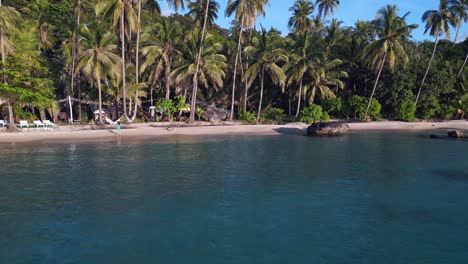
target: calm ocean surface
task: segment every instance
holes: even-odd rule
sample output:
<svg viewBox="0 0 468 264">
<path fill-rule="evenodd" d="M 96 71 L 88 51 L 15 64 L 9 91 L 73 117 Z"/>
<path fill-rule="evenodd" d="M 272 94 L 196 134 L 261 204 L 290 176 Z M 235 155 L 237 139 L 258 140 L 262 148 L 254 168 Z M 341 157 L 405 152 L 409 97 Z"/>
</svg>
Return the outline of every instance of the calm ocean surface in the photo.
<svg viewBox="0 0 468 264">
<path fill-rule="evenodd" d="M 281 263 L 408 263 L 415 264 L 468 263 L 468 141 L 432 140 L 422 134 L 372 133 L 330 138 L 312 138 L 288 135 L 274 136 L 230 136 L 187 138 L 174 138 L 167 143 L 162 139 L 133 142 L 26 144 L 0 145 L 0 263 L 189 263 L 193 264 L 256 263 L 268 264 Z"/>
</svg>

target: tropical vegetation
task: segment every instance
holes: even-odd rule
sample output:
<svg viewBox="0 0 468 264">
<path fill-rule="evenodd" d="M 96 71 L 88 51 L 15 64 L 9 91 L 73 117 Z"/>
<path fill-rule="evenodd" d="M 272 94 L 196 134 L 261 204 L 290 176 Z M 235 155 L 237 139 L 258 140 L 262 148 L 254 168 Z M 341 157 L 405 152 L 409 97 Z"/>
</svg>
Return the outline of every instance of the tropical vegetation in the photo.
<svg viewBox="0 0 468 264">
<path fill-rule="evenodd" d="M 217 0 L 98 0 L 0 0 L 0 119 L 7 119 L 12 123 L 26 117 L 67 121 L 70 114 L 68 102 L 73 101 L 74 118 L 82 122 L 92 119 L 97 110 L 99 123 L 103 122 L 103 113 L 108 112 L 125 122 L 149 121 L 150 106 L 154 106 L 162 118 L 193 121 L 203 113 L 203 105 L 214 105 L 227 111 L 229 120 L 238 119 L 256 123 L 293 120 L 313 122 L 331 117 L 351 119 L 391 119 L 409 121 L 416 119 L 451 119 L 467 117 L 468 85 L 468 39 L 461 40 L 460 28 L 468 19 L 468 2 L 464 0 L 439 0 L 439 6 L 421 15 L 421 25 L 409 24 L 406 20 L 410 10 L 400 10 L 395 4 L 381 7 L 372 21 L 358 21 L 352 26 L 346 26 L 333 14 L 340 4 L 339 0 L 298 0 L 290 5 L 289 33 L 257 26 L 257 18 L 265 15 L 269 0 L 229 0 L 224 15 L 232 18 L 231 28 L 223 28 L 215 23 L 222 10 Z M 411 36 L 418 25 L 435 41 L 417 42 Z M 160 6 L 164 1 L 176 12 L 170 15 L 162 15 Z"/>
</svg>

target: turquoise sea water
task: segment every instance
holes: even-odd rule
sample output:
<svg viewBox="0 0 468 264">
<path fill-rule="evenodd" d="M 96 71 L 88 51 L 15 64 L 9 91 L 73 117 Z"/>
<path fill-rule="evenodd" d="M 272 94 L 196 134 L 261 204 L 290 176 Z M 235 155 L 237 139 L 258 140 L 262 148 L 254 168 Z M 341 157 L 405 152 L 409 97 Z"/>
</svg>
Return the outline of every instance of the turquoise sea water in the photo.
<svg viewBox="0 0 468 264">
<path fill-rule="evenodd" d="M 81 143 L 77 144 L 51 143 L 0 145 L 0 263 L 266 263 L 425 263 L 468 263 L 468 142 L 430 139 L 424 134 L 372 133 L 330 138 L 312 138 L 291 135 L 271 136 L 235 136 L 184 138 L 160 139 L 131 142 Z"/>
</svg>

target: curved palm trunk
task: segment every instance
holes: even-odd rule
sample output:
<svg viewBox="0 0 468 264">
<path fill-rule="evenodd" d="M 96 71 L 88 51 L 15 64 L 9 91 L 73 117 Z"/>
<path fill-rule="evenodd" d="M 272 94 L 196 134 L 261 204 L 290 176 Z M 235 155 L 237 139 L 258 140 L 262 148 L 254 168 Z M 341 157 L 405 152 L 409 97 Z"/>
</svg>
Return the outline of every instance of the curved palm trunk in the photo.
<svg viewBox="0 0 468 264">
<path fill-rule="evenodd" d="M 422 81 L 419 89 L 418 92 L 415 102 L 415 106 L 416 106 L 419 100 L 422 88 L 424 84 L 430 69 L 433 61 L 439 40 L 439 33 L 436 34 L 436 39 L 434 47 L 431 58 L 429 64 Z"/>
<path fill-rule="evenodd" d="M 99 78 L 98 83 L 98 93 L 99 105 L 98 109 L 99 107 L 99 123 L 100 125 L 103 124 L 102 111 L 102 92 L 101 81 Z"/>
<path fill-rule="evenodd" d="M 201 55 L 203 51 L 203 44 L 206 30 L 208 13 L 209 10 L 210 0 L 207 0 L 205 12 L 204 22 L 202 31 L 201 42 L 199 50 L 197 57 L 195 72 L 193 78 L 193 86 L 191 103 L 190 114 L 189 122 L 193 122 L 195 120 L 196 104 L 198 88 L 198 76 L 201 58 Z"/>
<path fill-rule="evenodd" d="M 457 78 L 458 80 L 463 72 L 464 68 L 465 67 L 468 60 L 468 52 L 465 59 L 465 60 L 457 76 Z"/>
<path fill-rule="evenodd" d="M 232 96 L 231 101 L 231 106 L 230 121 L 234 120 L 233 119 L 234 114 L 235 96 L 236 82 L 237 68 L 240 52 L 241 48 L 242 28 L 242 23 L 241 23 L 238 41 L 237 49 L 235 59 L 234 69 L 233 76 Z"/>
<path fill-rule="evenodd" d="M 458 38 L 459 32 L 461 25 L 462 24 L 458 25 L 457 24 L 456 33 L 454 40 L 453 46 L 455 46 L 457 44 L 457 40 Z"/>
<path fill-rule="evenodd" d="M 170 83 L 169 78 L 170 72 L 167 70 L 165 70 L 165 78 L 166 94 L 166 100 L 169 100 L 170 98 Z"/>
<path fill-rule="evenodd" d="M 140 38 L 140 33 L 141 13 L 141 0 L 138 0 L 138 6 L 137 35 L 136 46 L 135 63 L 136 77 L 135 75 L 137 85 L 139 82 L 139 58 Z M 135 104 L 133 113 L 132 120 L 135 120 L 137 113 L 138 106 L 137 101 L 138 96 L 139 92 L 137 87 L 135 94 Z"/>
<path fill-rule="evenodd" d="M 256 123 L 258 124 L 260 118 L 262 107 L 263 96 L 264 86 L 264 77 L 265 69 L 262 69 L 261 76 L 260 75 L 261 80 L 261 84 L 260 97 L 259 103 L 257 116 Z"/>
<path fill-rule="evenodd" d="M 6 70 L 6 61 L 5 46 L 5 42 L 4 38 L 5 38 L 3 30 L 4 29 L 0 29 L 0 50 L 1 54 L 2 70 Z M 7 106 L 9 114 L 8 118 L 9 120 L 10 125 L 8 129 L 8 131 L 13 132 L 18 131 L 18 130 L 14 124 L 14 119 L 13 108 L 9 100 L 5 100 L 7 101 Z M 5 74 L 3 77 L 3 82 L 6 86 L 7 80 Z M 0 7 L 1 5 L 1 0 L 0 1 Z"/>
<path fill-rule="evenodd" d="M 303 80 L 301 78 L 299 90 L 298 103 L 296 112 L 295 117 L 295 119 L 297 119 L 299 115 L 300 111 L 301 103 L 301 97 L 303 84 Z"/>
<path fill-rule="evenodd" d="M 384 67 L 387 54 L 385 53 L 384 57 L 382 60 L 378 74 L 370 97 L 369 100 L 368 104 L 364 118 L 364 120 L 367 120 L 368 114 L 368 112 L 370 108 L 373 97 L 375 93 L 375 91 L 377 87 L 380 77 Z"/>
<path fill-rule="evenodd" d="M 121 43 L 121 47 L 122 67 L 122 81 L 123 101 L 123 110 L 124 122 L 128 122 L 127 108 L 126 91 L 126 87 L 125 58 L 125 35 L 124 18 L 125 6 L 123 6 L 122 9 L 120 16 L 120 27 L 121 32 L 120 33 Z"/>
</svg>

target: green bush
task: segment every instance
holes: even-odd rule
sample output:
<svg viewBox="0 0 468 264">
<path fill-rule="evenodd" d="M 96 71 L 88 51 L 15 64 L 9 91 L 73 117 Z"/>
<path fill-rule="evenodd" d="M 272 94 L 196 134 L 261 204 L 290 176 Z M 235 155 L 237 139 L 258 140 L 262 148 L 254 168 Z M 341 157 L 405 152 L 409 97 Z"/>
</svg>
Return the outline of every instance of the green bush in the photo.
<svg viewBox="0 0 468 264">
<path fill-rule="evenodd" d="M 22 108 L 18 107 L 17 107 L 14 112 L 16 121 L 17 120 L 25 120 L 29 122 L 31 122 L 38 119 L 37 118 L 36 115 L 30 112 L 24 111 Z"/>
<path fill-rule="evenodd" d="M 444 119 L 451 119 L 456 115 L 457 111 L 457 109 L 453 106 L 448 104 L 445 104 L 441 105 L 438 113 L 436 114 L 439 116 Z"/>
<path fill-rule="evenodd" d="M 254 123 L 256 121 L 256 117 L 255 113 L 253 113 L 246 111 L 242 111 L 239 117 L 239 119 L 250 123 Z"/>
<path fill-rule="evenodd" d="M 265 120 L 280 122 L 284 120 L 286 117 L 286 116 L 283 109 L 279 108 L 269 107 L 267 107 L 263 112 L 261 115 L 261 118 Z"/>
<path fill-rule="evenodd" d="M 422 101 L 418 108 L 420 116 L 424 119 L 430 119 L 436 117 L 437 113 L 440 112 L 440 105 L 438 99 L 434 96 L 432 95 L 427 97 L 424 101 Z"/>
<path fill-rule="evenodd" d="M 328 113 L 324 112 L 323 113 L 322 107 L 318 105 L 313 104 L 303 109 L 300 114 L 300 121 L 308 124 L 312 124 L 318 121 L 328 121 L 329 119 Z"/>
<path fill-rule="evenodd" d="M 355 95 L 347 99 L 344 108 L 347 115 L 361 120 L 365 118 L 365 115 L 368 104 L 368 100 L 367 98 Z M 371 119 L 376 120 L 380 118 L 381 104 L 374 98 L 373 98 L 370 105 L 368 115 Z"/>
<path fill-rule="evenodd" d="M 341 98 L 337 97 L 336 98 L 325 100 L 322 105 L 324 111 L 336 116 L 340 115 L 343 108 L 343 102 Z"/>
<path fill-rule="evenodd" d="M 415 117 L 416 108 L 413 101 L 409 100 L 405 100 L 399 105 L 396 111 L 396 118 L 399 120 L 410 122 L 414 121 Z"/>
<path fill-rule="evenodd" d="M 468 94 L 464 94 L 466 95 L 462 96 L 458 103 L 458 110 L 457 110 L 461 117 L 462 120 L 468 112 Z"/>
<path fill-rule="evenodd" d="M 169 100 L 165 99 L 159 99 L 156 103 L 156 108 L 158 112 L 162 113 L 162 115 L 168 117 L 170 121 L 172 121 L 174 113 L 176 112 L 176 108 L 173 101 L 170 98 Z"/>
</svg>

